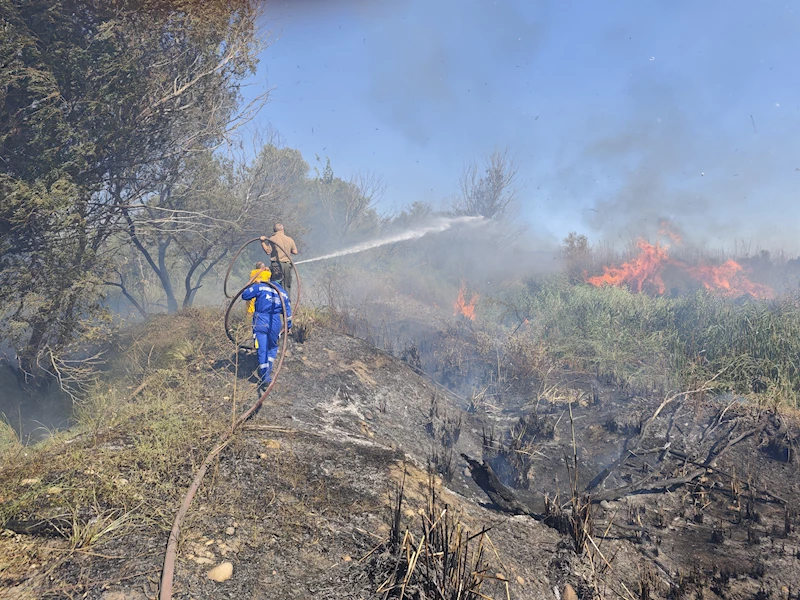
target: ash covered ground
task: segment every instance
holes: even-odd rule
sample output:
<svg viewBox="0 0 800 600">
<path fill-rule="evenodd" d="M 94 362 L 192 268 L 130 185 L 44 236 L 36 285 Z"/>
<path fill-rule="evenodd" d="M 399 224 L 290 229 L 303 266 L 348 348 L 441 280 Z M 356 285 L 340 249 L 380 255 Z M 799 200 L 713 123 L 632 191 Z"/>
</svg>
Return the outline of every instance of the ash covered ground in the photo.
<svg viewBox="0 0 800 600">
<path fill-rule="evenodd" d="M 356 338 L 316 325 L 302 344 L 293 339 L 277 389 L 211 468 L 185 522 L 178 553 L 175 598 L 354 598 L 399 597 L 401 589 L 385 583 L 408 566 L 401 557 L 419 542 L 432 494 L 469 536 L 483 532 L 480 593 L 492 598 L 557 598 L 569 583 L 579 597 L 690 598 L 799 598 L 800 589 L 800 538 L 798 534 L 797 424 L 788 413 L 753 408 L 730 396 L 626 394 L 599 380 L 562 373 L 562 397 L 516 393 L 517 401 L 498 406 L 488 398 L 455 396 L 400 360 Z M 8 457 L 0 479 L 4 525 L 0 569 L 1 598 L 156 598 L 169 525 L 198 465 L 231 421 L 232 402 L 250 404 L 256 395 L 248 376 L 253 358 L 243 353 L 235 357 L 217 331 L 197 326 L 197 312 L 153 321 L 133 335 L 142 351 L 129 362 L 151 366 L 150 377 L 161 378 L 118 406 L 97 427 L 59 434 L 37 449 L 20 449 Z M 424 599 L 426 591 L 421 565 L 402 594 Z M 222 583 L 209 579 L 209 570 L 225 561 L 232 564 L 232 576 Z M 393 530 L 412 535 L 415 544 L 392 549 Z M 479 470 L 496 474 L 499 487 L 482 490 Z M 575 517 L 582 517 L 589 537 L 575 541 Z M 169 412 L 172 425 L 155 427 L 156 411 Z M 131 369 L 127 382 L 132 389 L 144 374 Z M 463 455 L 474 460 L 471 471 Z"/>
</svg>

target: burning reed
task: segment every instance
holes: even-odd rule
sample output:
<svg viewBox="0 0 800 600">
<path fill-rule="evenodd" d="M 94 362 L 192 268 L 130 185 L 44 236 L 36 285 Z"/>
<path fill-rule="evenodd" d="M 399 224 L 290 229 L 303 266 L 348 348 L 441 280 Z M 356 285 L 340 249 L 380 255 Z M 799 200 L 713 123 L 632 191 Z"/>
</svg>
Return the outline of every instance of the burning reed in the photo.
<svg viewBox="0 0 800 600">
<path fill-rule="evenodd" d="M 585 274 L 585 282 L 598 287 L 607 286 L 621 287 L 626 286 L 637 292 L 647 291 L 656 294 L 664 294 L 667 288 L 664 277 L 669 270 L 673 271 L 672 278 L 676 283 L 692 280 L 702 285 L 704 289 L 720 295 L 732 297 L 751 296 L 755 298 L 773 298 L 776 293 L 768 286 L 751 281 L 744 266 L 731 258 L 718 265 L 713 265 L 704 260 L 696 264 L 691 264 L 670 256 L 668 244 L 652 244 L 643 239 L 639 239 L 636 244 L 639 253 L 618 267 L 610 266 L 602 266 L 603 274 L 591 277 Z M 673 243 L 681 244 L 681 238 L 667 227 L 667 223 L 662 223 L 661 236 L 669 238 Z"/>
</svg>

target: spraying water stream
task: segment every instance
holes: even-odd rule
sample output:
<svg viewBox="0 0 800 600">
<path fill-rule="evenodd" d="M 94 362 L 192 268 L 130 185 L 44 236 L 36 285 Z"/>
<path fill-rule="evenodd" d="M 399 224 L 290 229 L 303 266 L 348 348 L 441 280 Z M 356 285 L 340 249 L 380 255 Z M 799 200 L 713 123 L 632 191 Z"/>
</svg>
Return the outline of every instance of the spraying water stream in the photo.
<svg viewBox="0 0 800 600">
<path fill-rule="evenodd" d="M 358 253 L 385 245 L 419 238 L 429 233 L 438 233 L 443 232 L 458 224 L 477 224 L 485 219 L 479 216 L 463 216 L 465 217 L 447 218 L 441 218 L 435 224 L 419 227 L 378 239 L 364 242 L 332 253 L 317 257 L 294 262 L 297 264 L 301 264 L 334 258 L 352 254 Z"/>
</svg>

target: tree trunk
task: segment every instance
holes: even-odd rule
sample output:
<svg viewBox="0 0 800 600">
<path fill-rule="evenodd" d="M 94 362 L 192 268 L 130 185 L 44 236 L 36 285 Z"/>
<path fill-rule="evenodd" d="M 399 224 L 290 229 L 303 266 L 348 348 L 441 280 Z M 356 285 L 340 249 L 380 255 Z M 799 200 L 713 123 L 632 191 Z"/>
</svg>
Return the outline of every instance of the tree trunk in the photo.
<svg viewBox="0 0 800 600">
<path fill-rule="evenodd" d="M 107 285 L 120 288 L 122 294 L 139 313 L 143 318 L 147 318 L 147 314 L 142 306 L 128 290 L 125 284 L 125 280 L 120 273 L 120 284 L 112 281 L 105 281 L 104 284 Z"/>
<path fill-rule="evenodd" d="M 41 374 L 38 364 L 38 358 L 39 352 L 44 344 L 47 333 L 47 324 L 45 320 L 37 318 L 31 321 L 31 334 L 26 344 L 17 353 L 18 369 L 14 369 L 14 372 L 17 377 L 20 388 L 29 391 L 35 388 L 36 381 L 41 385 L 41 381 L 37 375 Z"/>
<path fill-rule="evenodd" d="M 192 285 L 192 278 L 196 269 L 207 259 L 207 253 L 206 251 L 200 260 L 192 261 L 190 269 L 185 278 L 185 294 L 183 302 L 183 308 L 188 308 L 192 306 L 197 290 L 201 287 L 201 283 L 204 278 L 218 262 L 224 258 L 227 254 L 229 250 L 225 249 L 218 257 L 211 261 L 207 267 L 201 272 L 194 285 Z"/>
<path fill-rule="evenodd" d="M 171 241 L 170 237 L 160 241 L 159 246 L 158 265 L 153 259 L 151 255 L 141 242 L 137 234 L 135 224 L 127 210 L 123 208 L 122 212 L 128 224 L 128 232 L 135 246 L 145 258 L 147 262 L 159 278 L 167 298 L 168 313 L 173 313 L 177 312 L 178 308 L 166 267 L 166 251 Z"/>
<path fill-rule="evenodd" d="M 204 255 L 197 260 L 191 262 L 191 266 L 186 275 L 184 283 L 185 285 L 185 293 L 183 301 L 183 308 L 188 308 L 192 306 L 195 295 L 200 286 L 200 278 L 195 286 L 192 285 L 192 278 L 197 268 L 207 259 Z"/>
<path fill-rule="evenodd" d="M 159 267 L 157 271 L 158 275 L 167 298 L 168 313 L 172 314 L 178 312 L 178 305 L 171 283 L 166 263 L 166 253 L 167 249 L 170 244 L 171 238 L 167 237 L 166 239 L 159 242 L 158 253 L 158 263 Z"/>
</svg>

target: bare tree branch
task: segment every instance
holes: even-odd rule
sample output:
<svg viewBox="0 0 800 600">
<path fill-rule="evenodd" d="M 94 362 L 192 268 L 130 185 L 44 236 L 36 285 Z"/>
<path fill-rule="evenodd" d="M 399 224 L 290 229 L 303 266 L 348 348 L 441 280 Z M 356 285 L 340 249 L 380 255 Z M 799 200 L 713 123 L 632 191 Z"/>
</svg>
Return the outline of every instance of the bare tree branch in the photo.
<svg viewBox="0 0 800 600">
<path fill-rule="evenodd" d="M 488 158 L 482 172 L 477 163 L 472 163 L 465 168 L 459 179 L 460 196 L 454 203 L 454 210 L 460 214 L 475 216 L 482 216 L 489 219 L 500 220 L 507 216 L 511 205 L 517 197 L 517 191 L 514 186 L 518 173 L 518 165 L 513 159 L 509 157 L 508 150 L 495 150 Z"/>
</svg>

